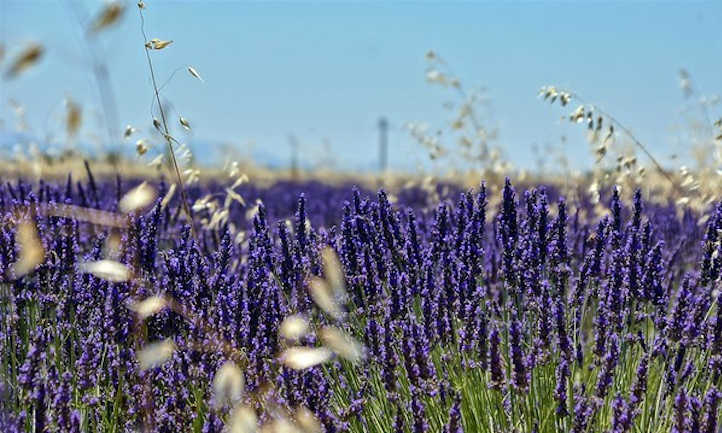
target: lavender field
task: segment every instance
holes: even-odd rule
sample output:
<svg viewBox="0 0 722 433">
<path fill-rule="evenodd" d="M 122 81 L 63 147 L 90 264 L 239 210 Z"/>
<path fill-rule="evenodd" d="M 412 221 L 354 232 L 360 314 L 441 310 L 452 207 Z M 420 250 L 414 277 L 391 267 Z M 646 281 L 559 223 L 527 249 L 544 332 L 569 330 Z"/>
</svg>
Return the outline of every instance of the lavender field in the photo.
<svg viewBox="0 0 722 433">
<path fill-rule="evenodd" d="M 492 2 L 394 1 L 0 0 L 0 433 L 722 433 L 722 98 L 718 94 L 722 65 L 722 2 Z"/>
<path fill-rule="evenodd" d="M 118 178 L 114 181 L 7 182 L 0 190 L 3 219 L 0 259 L 3 274 L 0 379 L 2 432 L 89 431 L 298 432 L 632 432 L 717 432 L 722 366 L 722 309 L 717 307 L 722 206 L 710 208 L 704 226 L 692 211 L 677 212 L 675 205 L 646 204 L 639 191 L 624 201 L 615 189 L 602 194 L 607 207 L 601 217 L 593 217 L 591 202 L 567 202 L 551 187 L 515 188 L 509 180 L 492 194 L 483 182 L 474 190 L 446 187 L 437 205 L 429 205 L 429 191 L 409 187 L 391 201 L 386 193 L 310 182 L 283 182 L 260 189 L 246 183 L 241 194 L 264 199 L 252 215 L 242 215 L 240 203 L 229 205 L 229 216 L 215 225 L 196 223 L 192 231 L 177 196 L 169 197 L 166 183 L 151 185 Z M 214 191 L 213 184 L 188 189 L 194 200 Z M 194 206 L 194 221 L 201 221 L 210 211 Z M 247 221 L 243 227 L 232 227 L 232 221 Z"/>
</svg>

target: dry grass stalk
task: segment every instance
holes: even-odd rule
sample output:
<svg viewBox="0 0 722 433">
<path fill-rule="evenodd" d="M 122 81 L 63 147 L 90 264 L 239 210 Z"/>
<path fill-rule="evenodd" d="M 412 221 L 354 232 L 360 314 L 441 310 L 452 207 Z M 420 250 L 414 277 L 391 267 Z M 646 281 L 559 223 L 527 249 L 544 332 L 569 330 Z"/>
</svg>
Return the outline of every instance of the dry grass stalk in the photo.
<svg viewBox="0 0 722 433">
<path fill-rule="evenodd" d="M 648 149 L 631 131 L 614 117 L 607 112 L 594 105 L 588 103 L 577 94 L 571 91 L 559 90 L 554 86 L 543 86 L 538 95 L 552 104 L 558 100 L 561 106 L 565 106 L 572 100 L 577 100 L 582 104 L 573 112 L 569 115 L 569 120 L 574 123 L 584 123 L 590 131 L 591 142 L 597 141 L 605 119 L 610 123 L 606 134 L 602 142 L 597 148 L 598 161 L 605 156 L 611 140 L 613 140 L 615 131 L 614 125 L 625 134 L 649 159 L 654 165 L 659 173 L 663 175 L 672 185 L 676 185 L 675 181 Z"/>
<path fill-rule="evenodd" d="M 145 7 L 142 2 L 139 2 L 138 9 L 141 22 L 141 30 L 144 40 L 144 46 L 155 97 L 161 117 L 163 130 L 162 132 L 166 142 L 172 165 L 176 175 L 181 195 L 182 205 L 188 219 L 191 230 L 192 236 L 197 239 L 196 232 L 193 222 L 193 216 L 188 204 L 188 198 L 184 186 L 183 180 L 173 146 L 173 140 L 169 130 L 164 109 L 160 99 L 160 96 L 153 64 L 150 54 L 150 49 L 162 49 L 173 41 L 159 41 L 155 43 L 148 40 L 145 30 L 145 21 L 143 11 Z M 164 44 L 161 42 L 168 42 Z"/>
</svg>

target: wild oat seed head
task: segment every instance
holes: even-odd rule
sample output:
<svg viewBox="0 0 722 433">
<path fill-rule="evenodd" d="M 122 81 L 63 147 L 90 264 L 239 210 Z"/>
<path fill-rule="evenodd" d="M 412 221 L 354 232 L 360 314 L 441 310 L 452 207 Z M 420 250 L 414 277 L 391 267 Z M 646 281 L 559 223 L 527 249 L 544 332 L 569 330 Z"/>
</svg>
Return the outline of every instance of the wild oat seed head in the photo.
<svg viewBox="0 0 722 433">
<path fill-rule="evenodd" d="M 295 417 L 296 422 L 303 432 L 304 433 L 322 433 L 323 429 L 320 423 L 314 414 L 310 410 L 305 407 L 301 406 L 296 410 Z"/>
<path fill-rule="evenodd" d="M 80 106 L 71 99 L 67 99 L 66 102 L 67 115 L 66 118 L 66 131 L 69 137 L 74 137 L 78 132 L 81 126 L 82 122 L 82 112 Z"/>
<path fill-rule="evenodd" d="M 260 431 L 262 433 L 302 433 L 291 421 L 286 418 L 282 416 L 278 418 L 270 420 L 263 425 Z"/>
<path fill-rule="evenodd" d="M 257 417 L 254 409 L 246 405 L 242 405 L 233 409 L 226 425 L 228 433 L 255 433 L 257 430 Z"/>
<path fill-rule="evenodd" d="M 98 261 L 86 262 L 78 264 L 80 272 L 89 273 L 99 278 L 112 282 L 124 282 L 129 280 L 132 274 L 129 268 L 123 264 L 113 260 L 100 260 Z"/>
<path fill-rule="evenodd" d="M 188 131 L 192 130 L 191 129 L 190 123 L 189 123 L 187 119 L 186 119 L 182 116 L 179 117 L 179 122 L 184 129 Z"/>
<path fill-rule="evenodd" d="M 246 203 L 242 196 L 236 192 L 231 188 L 226 188 L 225 190 L 227 197 L 231 200 L 238 202 L 241 206 L 245 207 Z"/>
<path fill-rule="evenodd" d="M 153 38 L 145 44 L 146 49 L 161 50 L 173 43 L 173 40 L 162 40 L 155 38 Z"/>
<path fill-rule="evenodd" d="M 240 400 L 244 391 L 245 384 L 243 374 L 236 364 L 230 361 L 226 361 L 217 371 L 213 381 L 214 400 L 217 408 L 220 408 L 226 405 L 232 405 Z"/>
<path fill-rule="evenodd" d="M 119 1 L 114 1 L 107 4 L 100 12 L 93 22 L 89 30 L 91 32 L 97 33 L 111 26 L 120 20 L 125 11 L 125 5 Z"/>
<path fill-rule="evenodd" d="M 333 356 L 333 352 L 325 347 L 305 347 L 299 346 L 297 347 L 292 347 L 287 349 L 280 355 L 280 359 L 283 364 L 295 370 L 303 370 L 329 361 Z"/>
<path fill-rule="evenodd" d="M 345 279 L 341 263 L 334 249 L 327 247 L 322 250 L 321 254 L 324 267 L 324 275 L 327 281 L 337 298 L 344 299 L 346 295 Z"/>
<path fill-rule="evenodd" d="M 38 235 L 37 229 L 34 224 L 27 222 L 23 222 L 18 225 L 16 233 L 16 242 L 19 247 L 19 252 L 17 261 L 10 267 L 11 275 L 15 278 L 19 278 L 31 272 L 45 260 L 45 251 Z"/>
<path fill-rule="evenodd" d="M 167 305 L 167 300 L 162 296 L 152 296 L 147 298 L 142 301 L 134 302 L 128 307 L 138 315 L 141 320 L 144 320 L 149 317 L 163 310 Z"/>
<path fill-rule="evenodd" d="M 173 196 L 176 190 L 176 183 L 172 183 L 167 192 L 161 201 L 161 209 L 165 209 L 169 203 Z"/>
<path fill-rule="evenodd" d="M 312 277 L 309 286 L 312 298 L 319 308 L 320 308 L 327 314 L 334 319 L 339 320 L 344 317 L 344 312 L 339 305 L 329 284 L 324 280 L 316 277 Z"/>
<path fill-rule="evenodd" d="M 157 167 L 159 170 L 163 163 L 164 157 L 164 155 L 163 154 L 159 154 L 152 160 L 148 163 L 148 166 L 153 167 Z"/>
<path fill-rule="evenodd" d="M 429 82 L 441 84 L 443 85 L 447 83 L 447 80 L 444 74 L 439 71 L 435 69 L 434 69 L 427 71 L 426 78 L 428 82 Z"/>
<path fill-rule="evenodd" d="M 187 69 L 190 74 L 195 78 L 202 82 L 204 82 L 203 78 L 200 75 L 194 67 L 190 66 L 188 66 Z"/>
<path fill-rule="evenodd" d="M 41 44 L 33 43 L 29 45 L 22 51 L 18 54 L 5 74 L 5 79 L 12 79 L 17 77 L 34 65 L 41 59 L 45 51 L 44 47 Z"/>
<path fill-rule="evenodd" d="M 322 328 L 319 332 L 320 337 L 324 345 L 341 357 L 348 360 L 353 363 L 357 363 L 363 359 L 365 355 L 363 346 L 352 337 L 338 328 L 328 326 Z"/>
<path fill-rule="evenodd" d="M 138 139 L 136 143 L 136 153 L 140 156 L 141 156 L 147 153 L 148 149 L 148 148 L 144 139 Z"/>
<path fill-rule="evenodd" d="M 119 210 L 124 213 L 129 213 L 145 209 L 153 203 L 156 197 L 156 190 L 146 182 L 144 182 L 131 190 L 122 197 L 118 204 Z"/>
<path fill-rule="evenodd" d="M 309 331 L 309 324 L 305 317 L 299 314 L 293 314 L 295 315 L 288 316 L 284 319 L 279 328 L 279 334 L 284 338 L 288 340 L 297 340 L 305 336 Z"/>
<path fill-rule="evenodd" d="M 103 247 L 103 253 L 104 257 L 112 259 L 118 258 L 121 252 L 122 242 L 122 238 L 117 230 L 113 230 L 108 236 L 105 241 Z"/>
<path fill-rule="evenodd" d="M 176 348 L 175 343 L 169 338 L 162 341 L 149 344 L 136 353 L 140 369 L 145 370 L 157 367 L 161 365 L 171 357 Z"/>
</svg>

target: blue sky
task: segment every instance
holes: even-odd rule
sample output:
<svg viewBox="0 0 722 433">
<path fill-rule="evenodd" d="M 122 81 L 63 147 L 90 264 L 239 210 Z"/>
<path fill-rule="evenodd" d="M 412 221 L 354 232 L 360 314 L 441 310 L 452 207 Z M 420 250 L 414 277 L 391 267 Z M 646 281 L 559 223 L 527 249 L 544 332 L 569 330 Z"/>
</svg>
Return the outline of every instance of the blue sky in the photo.
<svg viewBox="0 0 722 433">
<path fill-rule="evenodd" d="M 583 132 L 558 121 L 567 111 L 541 103 L 535 96 L 541 85 L 552 84 L 572 89 L 617 116 L 660 156 L 675 152 L 683 99 L 678 82 L 678 70 L 685 67 L 692 75 L 696 88 L 710 95 L 722 93 L 722 2 L 611 2 L 579 4 L 575 2 L 243 2 L 146 0 L 148 36 L 175 40 L 170 47 L 153 55 L 161 82 L 180 66 L 193 65 L 206 80 L 201 84 L 181 70 L 164 90 L 164 95 L 193 124 L 195 153 L 206 156 L 222 142 L 232 146 L 243 155 L 250 152 L 268 159 L 286 160 L 289 133 L 300 140 L 303 162 L 313 163 L 331 155 L 340 167 L 360 169 L 376 167 L 377 118 L 387 116 L 390 122 L 390 167 L 412 169 L 427 158 L 402 127 L 408 121 L 423 121 L 439 127 L 450 118 L 442 106 L 450 93 L 425 82 L 425 52 L 431 49 L 442 55 L 467 87 L 485 86 L 492 101 L 493 123 L 499 128 L 499 143 L 516 166 L 534 167 L 533 145 L 556 144 L 566 134 L 566 154 L 576 167 L 588 167 L 592 161 Z M 6 100 L 11 97 L 24 103 L 34 134 L 44 136 L 59 123 L 63 97 L 70 96 L 91 111 L 98 111 L 98 97 L 76 17 L 63 1 L 0 0 L 0 35 L 11 52 L 31 40 L 47 44 L 47 57 L 33 70 L 15 81 L 0 81 L 1 115 L 8 129 L 14 122 Z M 120 122 L 146 130 L 150 122 L 151 88 L 147 73 L 137 13 L 132 1 L 122 23 L 100 36 L 118 103 Z M 102 131 L 92 126 L 98 115 L 91 115 L 83 136 Z M 86 1 L 88 10 L 97 10 L 102 3 Z"/>
</svg>

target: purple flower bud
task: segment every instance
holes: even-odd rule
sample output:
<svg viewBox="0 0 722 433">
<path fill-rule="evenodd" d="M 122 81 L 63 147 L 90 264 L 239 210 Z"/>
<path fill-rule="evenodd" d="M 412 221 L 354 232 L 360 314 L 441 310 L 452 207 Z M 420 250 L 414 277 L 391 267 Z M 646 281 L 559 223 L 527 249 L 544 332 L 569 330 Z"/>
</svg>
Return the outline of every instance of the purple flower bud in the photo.
<svg viewBox="0 0 722 433">
<path fill-rule="evenodd" d="M 609 387 L 612 383 L 614 371 L 619 360 L 619 340 L 616 334 L 612 333 L 609 339 L 608 349 L 604 356 L 603 361 L 597 380 L 597 385 L 595 395 L 600 398 L 604 398 L 607 394 Z"/>
<path fill-rule="evenodd" d="M 522 392 L 526 392 L 528 388 L 529 378 L 526 364 L 524 359 L 524 355 L 522 347 L 522 334 L 521 323 L 514 313 L 512 317 L 509 329 L 510 349 L 510 357 L 512 365 L 512 371 L 511 376 L 514 387 Z"/>
<path fill-rule="evenodd" d="M 704 399 L 704 413 L 702 421 L 703 433 L 717 433 L 717 417 L 719 402 L 722 397 L 722 393 L 713 385 L 708 391 Z"/>
<path fill-rule="evenodd" d="M 556 412 L 558 416 L 563 417 L 568 414 L 567 407 L 567 397 L 568 381 L 570 373 L 568 364 L 565 358 L 562 356 L 556 369 L 556 378 L 555 397 L 557 404 Z"/>
<path fill-rule="evenodd" d="M 630 408 L 626 401 L 623 399 L 621 395 L 617 394 L 612 403 L 612 433 L 626 433 L 631 429 L 632 417 Z"/>
<path fill-rule="evenodd" d="M 462 424 L 461 403 L 461 399 L 458 395 L 454 400 L 454 402 L 449 412 L 449 418 L 448 422 L 444 426 L 443 433 L 464 433 L 464 429 Z"/>
<path fill-rule="evenodd" d="M 414 421 L 413 426 L 413 433 L 426 433 L 429 428 L 427 421 L 426 409 L 424 403 L 420 399 L 416 392 L 413 392 L 411 407 L 411 412 L 413 416 Z"/>
<path fill-rule="evenodd" d="M 575 392 L 574 402 L 575 400 L 574 417 L 571 433 L 581 433 L 586 432 L 589 423 L 596 412 L 596 407 L 594 402 L 589 400 L 589 398 L 584 395 L 584 390 L 581 389 Z"/>
<path fill-rule="evenodd" d="M 685 389 L 681 389 L 675 398 L 674 403 L 674 423 L 671 432 L 674 433 L 687 433 L 690 422 L 687 415 L 689 402 Z"/>
<path fill-rule="evenodd" d="M 647 388 L 648 368 L 649 356 L 645 353 L 640 360 L 637 368 L 634 383 L 630 395 L 630 404 L 634 410 L 644 401 Z"/>
<path fill-rule="evenodd" d="M 504 376 L 500 350 L 500 344 L 501 342 L 499 332 L 496 323 L 492 322 L 489 340 L 489 365 L 491 376 L 491 381 L 490 386 L 499 390 L 504 382 Z"/>
</svg>

